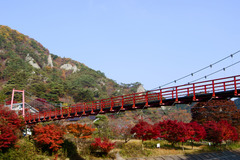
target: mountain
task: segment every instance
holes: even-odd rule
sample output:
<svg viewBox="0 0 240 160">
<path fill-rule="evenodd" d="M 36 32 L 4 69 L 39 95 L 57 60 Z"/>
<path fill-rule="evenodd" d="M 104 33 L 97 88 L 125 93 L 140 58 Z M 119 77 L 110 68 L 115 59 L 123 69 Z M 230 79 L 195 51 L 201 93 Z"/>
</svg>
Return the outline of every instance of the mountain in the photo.
<svg viewBox="0 0 240 160">
<path fill-rule="evenodd" d="M 0 25 L 0 101 L 2 102 L 11 99 L 11 93 L 13 88 L 26 91 L 26 96 L 28 99 L 41 98 L 51 102 L 59 103 L 60 102 L 69 103 L 82 102 L 105 98 L 136 92 L 138 88 L 142 88 L 142 85 L 138 82 L 130 84 L 117 84 L 114 80 L 107 78 L 103 72 L 94 70 L 79 62 L 68 58 L 62 58 L 54 54 L 50 53 L 48 49 L 35 40 L 7 26 Z M 22 95 L 16 95 L 16 99 L 20 99 Z"/>
</svg>

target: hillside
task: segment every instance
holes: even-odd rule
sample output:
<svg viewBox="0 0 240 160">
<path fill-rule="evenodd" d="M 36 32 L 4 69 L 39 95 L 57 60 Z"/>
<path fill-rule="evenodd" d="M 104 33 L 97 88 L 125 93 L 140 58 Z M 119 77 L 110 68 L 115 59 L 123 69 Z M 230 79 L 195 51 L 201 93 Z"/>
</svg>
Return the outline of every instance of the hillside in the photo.
<svg viewBox="0 0 240 160">
<path fill-rule="evenodd" d="M 50 53 L 48 49 L 35 40 L 7 26 L 0 25 L 0 97 L 0 101 L 2 102 L 10 99 L 12 90 L 13 88 L 27 91 L 27 97 L 36 98 L 36 97 L 46 99 L 47 101 L 56 103 L 60 102 L 69 103 L 89 101 L 97 99 L 107 98 L 113 96 L 136 92 L 141 84 L 138 82 L 130 84 L 118 84 L 113 80 L 106 77 L 103 72 L 94 70 L 79 62 L 68 58 L 62 58 L 54 54 Z"/>
</svg>

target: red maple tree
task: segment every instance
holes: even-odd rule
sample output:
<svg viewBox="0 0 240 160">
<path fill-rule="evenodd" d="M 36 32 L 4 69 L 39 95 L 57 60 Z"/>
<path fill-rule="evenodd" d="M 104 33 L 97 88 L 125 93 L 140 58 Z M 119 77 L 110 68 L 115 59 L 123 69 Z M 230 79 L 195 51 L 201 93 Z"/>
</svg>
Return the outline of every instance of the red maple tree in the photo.
<svg viewBox="0 0 240 160">
<path fill-rule="evenodd" d="M 217 122 L 213 121 L 209 121 L 205 123 L 203 125 L 205 129 L 207 134 L 206 139 L 211 142 L 213 142 L 214 145 L 221 144 L 223 140 L 224 141 L 228 140 L 237 141 L 238 139 L 238 135 L 236 130 L 235 127 L 234 127 L 226 121 L 224 120 Z"/>
<path fill-rule="evenodd" d="M 205 139 L 206 135 L 206 131 L 205 131 L 204 127 L 196 122 L 191 122 L 187 124 L 189 126 L 193 129 L 194 133 L 190 138 L 190 140 L 191 140 L 199 142 L 201 140 Z"/>
<path fill-rule="evenodd" d="M 20 134 L 20 129 L 23 125 L 23 120 L 17 116 L 17 114 L 13 111 L 12 111 L 8 108 L 1 105 L 0 106 L 0 150 L 5 150 L 10 147 L 14 145 L 16 142 Z"/>
<path fill-rule="evenodd" d="M 171 120 L 167 120 L 158 123 L 154 125 L 154 130 L 153 128 L 154 134 L 154 138 L 163 138 L 168 141 L 173 145 L 178 142 L 185 142 L 189 139 L 190 139 L 194 132 L 191 128 L 184 123 L 183 122 L 179 122 Z"/>
<path fill-rule="evenodd" d="M 131 134 L 132 134 L 136 135 L 134 136 L 141 139 L 142 141 L 142 142 L 146 140 L 151 139 L 153 136 L 153 130 L 152 132 L 153 126 L 147 122 L 143 120 L 139 120 L 139 121 L 131 130 Z"/>
</svg>

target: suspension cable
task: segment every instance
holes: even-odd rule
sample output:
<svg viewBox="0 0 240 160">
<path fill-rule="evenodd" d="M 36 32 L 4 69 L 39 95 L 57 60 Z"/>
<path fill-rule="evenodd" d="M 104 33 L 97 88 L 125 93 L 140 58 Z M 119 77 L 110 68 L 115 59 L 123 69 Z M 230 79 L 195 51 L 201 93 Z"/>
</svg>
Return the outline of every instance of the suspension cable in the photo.
<svg viewBox="0 0 240 160">
<path fill-rule="evenodd" d="M 161 87 L 166 86 L 170 84 L 175 83 L 180 80 L 184 79 L 190 76 L 194 76 L 195 74 L 200 72 L 209 68 L 211 68 L 215 65 L 229 58 L 233 58 L 233 56 L 239 53 L 240 53 L 240 50 L 238 50 L 238 51 L 231 54 L 230 55 L 223 58 L 207 66 L 196 71 L 191 73 L 191 74 L 186 75 L 173 81 L 167 83 L 153 89 L 154 91 L 154 89 L 163 88 Z M 228 68 L 240 62 L 238 60 L 238 62 L 228 66 L 216 72 L 216 73 L 221 71 L 226 69 L 227 68 Z M 204 78 L 213 74 L 216 74 L 214 73 L 212 73 L 206 76 L 204 76 Z"/>
</svg>

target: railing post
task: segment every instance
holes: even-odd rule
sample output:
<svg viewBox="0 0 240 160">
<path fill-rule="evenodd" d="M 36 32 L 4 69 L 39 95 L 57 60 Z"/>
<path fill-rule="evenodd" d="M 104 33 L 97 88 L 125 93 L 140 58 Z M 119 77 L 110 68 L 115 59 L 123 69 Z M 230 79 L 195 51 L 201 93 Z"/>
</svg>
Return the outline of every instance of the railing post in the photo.
<svg viewBox="0 0 240 160">
<path fill-rule="evenodd" d="M 226 91 L 226 82 L 223 82 L 224 91 Z"/>
<path fill-rule="evenodd" d="M 113 111 L 114 103 L 112 97 L 111 99 L 111 106 L 110 111 L 113 112 L 114 110 Z"/>
<path fill-rule="evenodd" d="M 28 119 L 28 123 L 31 123 L 31 116 L 29 112 L 28 115 L 29 116 Z"/>
<path fill-rule="evenodd" d="M 74 116 L 77 117 L 78 117 L 77 110 L 77 104 L 75 107 L 75 112 Z"/>
<path fill-rule="evenodd" d="M 176 97 L 175 102 L 178 103 L 179 102 L 178 99 L 178 90 L 176 86 Z"/>
<path fill-rule="evenodd" d="M 43 112 L 44 116 L 43 121 L 46 121 L 45 116 L 45 112 Z"/>
<path fill-rule="evenodd" d="M 92 102 L 92 107 L 91 114 L 95 114 L 94 110 L 93 109 L 94 106 L 94 109 L 97 109 L 95 108 L 95 104 L 96 103 Z"/>
<path fill-rule="evenodd" d="M 136 101 L 135 98 L 135 92 L 133 95 L 133 103 L 132 108 L 134 109 L 138 108 L 135 106 Z"/>
<path fill-rule="evenodd" d="M 64 119 L 63 113 L 63 109 L 61 109 L 61 119 Z"/>
<path fill-rule="evenodd" d="M 235 87 L 234 95 L 237 96 L 238 95 L 237 90 L 236 75 L 235 77 L 234 75 L 234 89 Z"/>
<path fill-rule="evenodd" d="M 49 112 L 49 121 L 52 120 L 51 115 L 51 109 Z"/>
<path fill-rule="evenodd" d="M 160 89 L 160 101 L 159 105 L 163 105 L 163 103 L 162 98 L 163 100 L 162 95 L 162 89 Z"/>
<path fill-rule="evenodd" d="M 149 91 L 147 91 L 145 96 L 145 100 L 146 102 L 144 107 L 149 107 L 150 105 L 148 103 L 148 95 Z"/>
<path fill-rule="evenodd" d="M 193 101 L 196 101 L 195 88 L 195 84 L 193 82 Z"/>
<path fill-rule="evenodd" d="M 87 103 L 84 103 L 84 107 L 83 111 L 82 116 L 86 116 L 85 110 L 86 104 Z"/>
<path fill-rule="evenodd" d="M 124 111 L 125 110 L 124 105 L 124 97 L 122 95 L 122 104 L 120 110 Z"/>
<path fill-rule="evenodd" d="M 71 117 L 70 114 L 70 105 L 68 108 L 68 113 L 67 117 Z"/>
<path fill-rule="evenodd" d="M 33 123 L 36 123 L 36 119 L 35 121 L 36 117 L 36 114 L 34 114 Z"/>
<path fill-rule="evenodd" d="M 205 84 L 204 87 L 205 94 L 207 94 L 207 89 Z"/>
<path fill-rule="evenodd" d="M 214 80 L 212 80 L 212 90 L 213 92 L 212 97 L 215 98 L 216 97 L 215 94 L 215 89 Z"/>
<path fill-rule="evenodd" d="M 55 107 L 55 115 L 54 119 L 58 119 L 57 116 L 57 109 Z"/>
<path fill-rule="evenodd" d="M 101 101 L 101 108 L 99 113 L 104 113 L 103 108 L 104 108 L 104 104 L 102 99 Z"/>
</svg>

